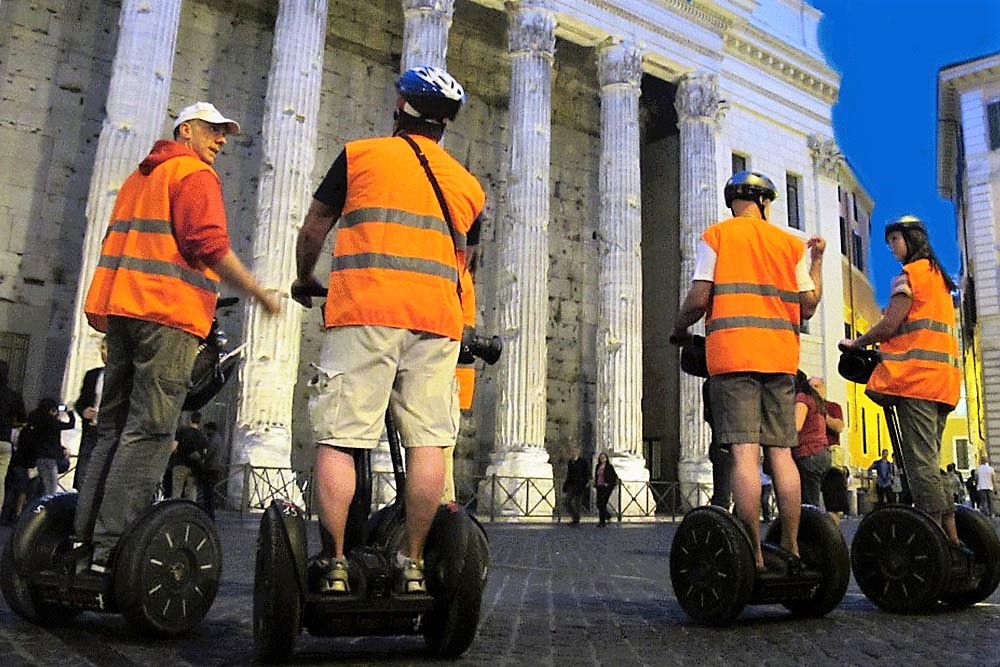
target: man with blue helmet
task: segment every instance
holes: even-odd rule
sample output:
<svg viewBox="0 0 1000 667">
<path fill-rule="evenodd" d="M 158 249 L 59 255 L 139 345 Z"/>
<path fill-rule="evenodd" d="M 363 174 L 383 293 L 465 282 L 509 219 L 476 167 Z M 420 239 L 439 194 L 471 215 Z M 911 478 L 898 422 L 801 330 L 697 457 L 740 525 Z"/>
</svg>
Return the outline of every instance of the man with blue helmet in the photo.
<svg viewBox="0 0 1000 667">
<path fill-rule="evenodd" d="M 400 75 L 392 136 L 348 142 L 317 189 L 296 243 L 297 278 L 292 290 L 319 286 L 313 272 L 328 233 L 338 221 L 325 313 L 326 334 L 309 411 L 317 447 L 316 478 L 321 521 L 335 544 L 314 561 L 321 591 L 344 594 L 351 592 L 344 546 L 348 511 L 355 490 L 354 449 L 374 448 L 380 439 L 385 409 L 391 408 L 407 455 L 406 534 L 397 562 L 397 593 L 426 593 L 422 559 L 424 543 L 441 498 L 445 476 L 444 448 L 455 444 L 458 412 L 455 370 L 463 328 L 463 301 L 472 297 L 468 275 L 486 195 L 476 178 L 438 144 L 448 121 L 453 120 L 466 98 L 462 86 L 441 67 L 414 67 Z M 308 308 L 311 300 L 305 296 L 298 300 Z"/>
</svg>

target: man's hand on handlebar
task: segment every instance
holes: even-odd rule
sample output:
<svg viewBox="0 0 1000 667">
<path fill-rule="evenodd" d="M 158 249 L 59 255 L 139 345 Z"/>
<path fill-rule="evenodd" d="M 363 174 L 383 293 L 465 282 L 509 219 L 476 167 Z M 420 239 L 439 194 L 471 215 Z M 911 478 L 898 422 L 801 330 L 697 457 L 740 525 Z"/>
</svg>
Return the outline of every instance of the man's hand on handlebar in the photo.
<svg viewBox="0 0 1000 667">
<path fill-rule="evenodd" d="M 306 308 L 312 308 L 312 297 L 322 297 L 326 295 L 326 288 L 321 285 L 312 275 L 307 279 L 296 279 L 291 286 L 290 291 L 291 298 L 298 303 Z"/>
</svg>

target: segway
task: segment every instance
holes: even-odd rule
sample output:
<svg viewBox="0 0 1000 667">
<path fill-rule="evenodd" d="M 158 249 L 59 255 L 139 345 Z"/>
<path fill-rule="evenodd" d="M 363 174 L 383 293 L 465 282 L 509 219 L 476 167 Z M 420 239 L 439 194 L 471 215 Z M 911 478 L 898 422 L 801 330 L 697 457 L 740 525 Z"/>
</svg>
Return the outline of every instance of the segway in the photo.
<svg viewBox="0 0 1000 667">
<path fill-rule="evenodd" d="M 928 611 L 941 604 L 954 608 L 965 608 L 987 599 L 1000 583 L 1000 537 L 990 521 L 980 513 L 962 505 L 954 506 L 958 535 L 965 548 L 951 546 L 943 529 L 929 514 L 907 505 L 887 505 L 869 512 L 860 523 L 851 546 L 851 564 L 855 579 L 864 595 L 881 609 L 899 613 L 919 613 Z M 839 372 L 849 381 L 865 384 L 879 361 L 876 351 L 842 348 Z M 906 463 L 901 450 L 902 433 L 895 405 L 885 405 L 884 409 L 887 427 L 895 456 L 905 471 Z"/>
<path fill-rule="evenodd" d="M 458 658 L 472 643 L 478 626 L 480 607 L 490 561 L 487 537 L 481 525 L 457 503 L 439 507 L 429 532 L 424 551 L 427 594 L 395 593 L 393 561 L 404 539 L 405 511 L 403 502 L 405 482 L 400 440 L 389 410 L 385 420 L 396 487 L 395 502 L 369 516 L 372 498 L 370 451 L 355 450 L 356 492 L 349 511 L 344 550 L 349 561 L 349 594 L 315 593 L 317 572 L 309 567 L 305 511 L 288 501 L 275 499 L 263 514 L 258 535 L 254 589 L 253 626 L 257 657 L 265 662 L 280 662 L 290 657 L 303 627 L 312 635 L 328 637 L 422 635 L 431 652 L 441 657 Z M 463 339 L 463 363 L 472 355 L 494 364 L 500 353 L 500 338 L 480 338 L 473 334 Z M 330 537 L 323 531 L 324 544 L 330 544 Z M 326 296 L 325 289 L 308 296 Z"/>
<path fill-rule="evenodd" d="M 84 611 L 121 613 L 129 624 L 141 634 L 153 637 L 173 637 L 187 632 L 204 618 L 216 595 L 222 567 L 221 545 L 211 518 L 192 501 L 166 499 L 151 506 L 128 527 L 112 553 L 107 574 L 77 571 L 79 564 L 74 548 L 74 520 L 77 504 L 77 493 L 60 493 L 43 498 L 23 511 L 0 556 L 0 589 L 11 609 L 27 621 L 47 627 L 67 623 Z M 225 335 L 214 320 L 209 336 L 202 343 L 192 375 L 192 388 L 184 407 L 189 411 L 201 407 L 220 390 L 234 369 L 238 350 L 227 352 Z M 219 299 L 219 308 L 236 304 L 237 298 Z"/>
<path fill-rule="evenodd" d="M 771 523 L 761 542 L 766 570 L 757 571 L 752 541 L 741 521 L 725 509 L 714 506 L 697 507 L 687 512 L 673 539 L 670 552 L 670 573 L 673 589 L 682 608 L 695 621 L 705 625 L 720 626 L 732 623 L 747 605 L 780 604 L 798 617 L 821 617 L 835 608 L 846 594 L 850 573 L 849 555 L 845 540 L 831 517 L 806 504 L 802 509 L 798 538 L 800 557 L 796 558 L 780 546 L 781 518 Z M 703 336 L 693 336 L 681 346 L 681 370 L 700 377 L 708 377 Z"/>
</svg>

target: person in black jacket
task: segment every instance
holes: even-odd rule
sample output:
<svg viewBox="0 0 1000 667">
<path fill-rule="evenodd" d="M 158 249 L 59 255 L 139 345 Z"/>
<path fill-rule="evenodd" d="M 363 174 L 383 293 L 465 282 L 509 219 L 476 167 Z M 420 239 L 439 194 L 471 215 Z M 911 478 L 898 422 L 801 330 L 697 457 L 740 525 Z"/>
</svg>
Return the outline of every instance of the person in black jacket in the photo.
<svg viewBox="0 0 1000 667">
<path fill-rule="evenodd" d="M 98 410 L 103 389 L 104 373 L 108 350 L 106 339 L 101 342 L 101 354 L 102 366 L 93 368 L 87 371 L 83 379 L 80 395 L 74 405 L 74 409 L 81 418 L 81 436 L 73 485 L 77 489 L 81 490 L 87 465 L 98 438 L 98 430 L 97 426 Z"/>
<path fill-rule="evenodd" d="M 16 439 L 15 446 L 7 476 L 7 493 L 0 518 L 0 525 L 11 525 L 15 523 L 26 503 L 42 495 L 42 486 L 41 481 L 37 474 L 36 462 L 37 458 L 37 439 L 34 432 L 29 426 L 25 425 Z"/>
<path fill-rule="evenodd" d="M 596 499 L 599 518 L 598 527 L 604 527 L 611 516 L 607 508 L 607 504 L 613 491 L 619 480 L 614 468 L 610 462 L 606 452 L 602 452 L 598 457 L 598 462 L 595 469 L 594 480 L 596 492 Z"/>
<path fill-rule="evenodd" d="M 56 493 L 60 490 L 59 481 L 59 462 L 66 457 L 66 451 L 61 442 L 62 431 L 69 430 L 75 426 L 75 418 L 72 412 L 68 412 L 65 407 L 52 398 L 42 398 L 35 410 L 28 415 L 28 426 L 31 430 L 37 444 L 37 456 L 36 465 L 46 495 Z M 62 416 L 66 416 L 68 420 L 64 421 Z"/>
<path fill-rule="evenodd" d="M 580 521 L 581 508 L 584 496 L 589 485 L 589 465 L 586 459 L 581 457 L 579 448 L 573 447 L 570 451 L 570 457 L 567 463 L 567 475 L 562 488 L 565 496 L 567 508 L 571 516 L 571 525 L 578 525 Z"/>
<path fill-rule="evenodd" d="M 8 386 L 9 367 L 6 361 L 0 360 L 0 504 L 5 510 L 11 501 L 5 502 L 5 496 L 6 488 L 11 482 L 8 475 L 9 466 L 13 452 L 13 442 L 12 431 L 24 423 L 26 416 L 23 399 L 20 393 Z"/>
</svg>

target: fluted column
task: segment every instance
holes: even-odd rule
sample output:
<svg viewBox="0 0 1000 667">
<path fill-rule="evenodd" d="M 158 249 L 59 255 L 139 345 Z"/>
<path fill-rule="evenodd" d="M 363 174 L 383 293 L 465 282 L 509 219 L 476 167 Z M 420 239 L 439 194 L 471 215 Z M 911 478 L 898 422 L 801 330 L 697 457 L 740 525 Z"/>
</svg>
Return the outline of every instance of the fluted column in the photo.
<svg viewBox="0 0 1000 667">
<path fill-rule="evenodd" d="M 508 3 L 508 48 L 511 64 L 509 179 L 502 204 L 502 231 L 500 235 L 498 288 L 500 307 L 500 325 L 505 344 L 499 372 L 495 449 L 487 474 L 539 478 L 551 488 L 552 471 L 545 448 L 547 364 L 546 336 L 548 320 L 548 241 L 552 74 L 555 40 L 555 17 L 544 2 L 535 0 Z"/>
<path fill-rule="evenodd" d="M 85 212 L 87 223 L 83 244 L 80 273 L 72 320 L 72 331 L 61 396 L 77 396 L 86 369 L 100 365 L 100 335 L 88 326 L 84 311 L 85 297 L 100 257 L 100 250 L 116 196 L 123 181 L 135 169 L 164 129 L 167 111 L 181 4 L 181 0 L 164 0 L 154 3 L 141 0 L 123 0 L 119 18 L 119 33 L 105 108 L 106 114 L 98 142 Z"/>
<path fill-rule="evenodd" d="M 317 129 L 327 17 L 327 0 L 285 0 L 279 3 L 263 121 L 263 151 L 257 209 L 258 217 L 253 249 L 253 271 L 263 285 L 271 287 L 287 287 L 295 276 L 295 241 L 310 201 L 310 189 L 317 139 Z M 302 309 L 288 302 L 279 316 L 269 316 L 257 300 L 248 302 L 246 313 L 244 365 L 231 463 L 286 467 L 290 464 L 292 402 L 298 367 Z"/>
<path fill-rule="evenodd" d="M 698 72 L 685 76 L 679 84 L 675 100 L 680 132 L 681 172 L 680 178 L 681 300 L 686 296 L 693 275 L 696 245 L 705 229 L 719 220 L 719 186 L 717 182 L 716 134 L 728 105 L 720 99 L 716 74 Z M 679 474 L 684 499 L 693 504 L 703 504 L 708 498 L 699 497 L 695 490 L 700 485 L 711 483 L 711 469 L 707 455 L 711 432 L 703 421 L 702 379 L 681 373 L 678 398 L 680 455 Z"/>
<path fill-rule="evenodd" d="M 401 61 L 401 71 L 417 66 L 426 65 L 445 68 L 449 33 L 454 9 L 454 0 L 402 0 L 404 18 L 403 45 Z"/>
</svg>

